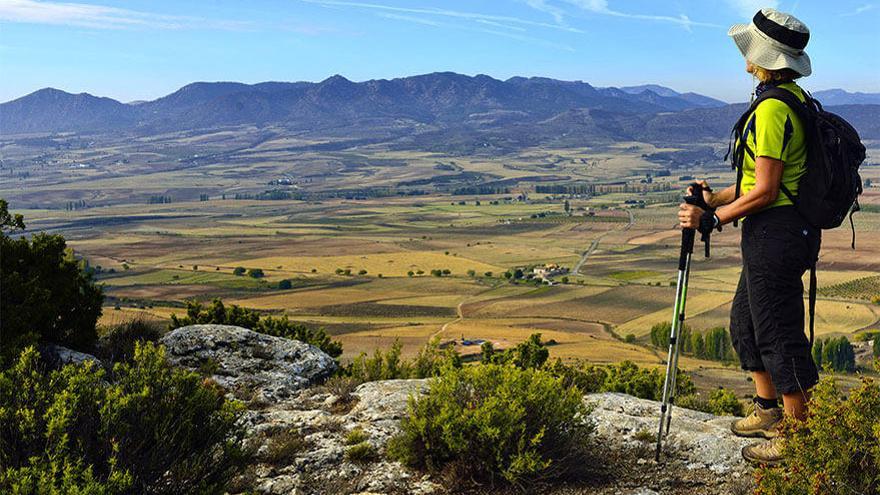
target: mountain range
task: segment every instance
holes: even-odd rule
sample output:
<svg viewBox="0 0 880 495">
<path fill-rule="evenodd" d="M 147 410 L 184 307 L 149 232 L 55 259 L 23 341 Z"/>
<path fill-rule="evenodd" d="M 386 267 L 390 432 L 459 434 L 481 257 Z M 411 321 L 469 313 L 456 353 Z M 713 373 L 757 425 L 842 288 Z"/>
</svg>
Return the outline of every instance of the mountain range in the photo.
<svg viewBox="0 0 880 495">
<path fill-rule="evenodd" d="M 744 106 L 730 104 L 694 93 L 680 93 L 659 85 L 599 88 L 581 81 L 564 81 L 539 77 L 514 77 L 503 81 L 484 75 L 471 76 L 445 72 L 406 77 L 353 82 L 337 74 L 320 82 L 265 82 L 252 85 L 234 82 L 196 82 L 153 101 L 126 103 L 85 93 L 73 94 L 48 87 L 0 105 L 0 130 L 5 134 L 71 132 L 130 132 L 146 134 L 252 124 L 259 126 L 273 125 L 295 130 L 346 128 L 355 133 L 375 125 L 391 125 L 412 129 L 427 127 L 427 131 L 412 138 L 413 145 L 428 138 L 465 137 L 471 133 L 475 139 L 530 141 L 558 138 L 660 141 L 685 142 L 698 138 L 723 138 Z M 827 90 L 813 94 L 853 123 L 865 138 L 880 138 L 880 94 L 848 93 L 842 90 Z"/>
</svg>

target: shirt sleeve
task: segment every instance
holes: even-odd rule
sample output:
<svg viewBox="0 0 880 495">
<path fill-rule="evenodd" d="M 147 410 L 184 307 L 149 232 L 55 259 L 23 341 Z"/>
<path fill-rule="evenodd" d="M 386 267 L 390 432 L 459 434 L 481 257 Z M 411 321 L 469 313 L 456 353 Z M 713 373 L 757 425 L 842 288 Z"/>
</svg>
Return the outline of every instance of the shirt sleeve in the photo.
<svg viewBox="0 0 880 495">
<path fill-rule="evenodd" d="M 773 99 L 769 99 L 760 103 L 755 111 L 754 133 L 755 157 L 763 156 L 787 162 L 789 145 L 794 131 L 792 120 L 792 111 L 786 104 L 781 101 Z"/>
</svg>

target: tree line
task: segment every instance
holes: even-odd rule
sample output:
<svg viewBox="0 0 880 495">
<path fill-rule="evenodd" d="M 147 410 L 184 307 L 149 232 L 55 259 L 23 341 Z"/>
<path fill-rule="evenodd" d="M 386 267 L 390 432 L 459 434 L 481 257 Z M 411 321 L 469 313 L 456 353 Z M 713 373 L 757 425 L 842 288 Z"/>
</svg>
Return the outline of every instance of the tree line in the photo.
<svg viewBox="0 0 880 495">
<path fill-rule="evenodd" d="M 729 333 L 724 327 L 716 327 L 702 332 L 693 330 L 687 325 L 683 325 L 680 332 L 680 351 L 684 354 L 691 355 L 698 358 L 725 362 L 733 360 L 735 355 Z M 662 322 L 652 326 L 650 333 L 651 342 L 653 346 L 661 348 L 668 348 L 670 339 L 671 322 Z"/>
</svg>

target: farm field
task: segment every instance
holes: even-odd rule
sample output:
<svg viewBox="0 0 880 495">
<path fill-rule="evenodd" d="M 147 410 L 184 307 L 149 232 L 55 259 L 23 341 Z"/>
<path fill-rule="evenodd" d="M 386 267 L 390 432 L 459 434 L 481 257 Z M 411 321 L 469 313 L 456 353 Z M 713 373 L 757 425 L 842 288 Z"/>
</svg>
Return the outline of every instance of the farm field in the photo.
<svg viewBox="0 0 880 495">
<path fill-rule="evenodd" d="M 186 300 L 209 301 L 214 298 L 323 328 L 344 344 L 343 361 L 401 341 L 404 356 L 412 356 L 432 337 L 457 346 L 464 355 L 479 354 L 479 344 L 463 345 L 462 340 L 490 341 L 498 348 L 507 348 L 540 331 L 552 358 L 608 363 L 629 359 L 645 366 L 663 366 L 665 351 L 650 347 L 650 326 L 670 320 L 674 295 L 680 232 L 674 228 L 678 193 L 690 179 L 660 177 L 670 190 L 578 196 L 535 193 L 533 185 L 521 185 L 504 194 L 429 194 L 387 197 L 261 200 L 211 196 L 209 200 L 151 204 L 119 198 L 140 184 L 182 180 L 188 187 L 199 184 L 181 176 L 195 171 L 169 170 L 166 176 L 100 178 L 87 186 L 115 201 L 104 206 L 70 210 L 55 208 L 12 209 L 25 215 L 30 232 L 43 230 L 63 234 L 75 252 L 97 268 L 108 300 L 100 324 L 109 326 L 137 316 L 166 321 L 172 313 L 183 313 Z M 863 195 L 864 210 L 855 215 L 858 249 L 853 251 L 848 227 L 825 233 L 820 261 L 816 332 L 821 337 L 845 335 L 854 340 L 857 334 L 880 329 L 880 258 L 880 188 L 871 187 Z M 585 164 L 574 150 L 532 150 L 504 160 L 482 157 L 454 157 L 376 149 L 362 151 L 374 163 L 405 163 L 412 180 L 426 177 L 438 162 L 510 178 L 531 176 L 553 163 L 553 174 L 588 181 L 613 179 L 615 170 L 636 181 L 640 170 L 656 166 L 637 157 L 653 149 L 632 144 L 616 149 L 592 150 Z M 731 226 L 713 237 L 712 258 L 704 259 L 700 243 L 695 249 L 687 306 L 687 324 L 697 331 L 726 326 L 740 267 L 739 231 Z M 747 393 L 749 382 L 737 367 L 684 356 L 682 363 L 706 389 L 720 383 Z M 38 195 L 73 194 L 84 182 L 43 183 Z M 527 280 L 535 268 L 553 270 L 554 264 L 570 271 L 550 275 L 552 286 Z M 266 142 L 248 153 L 267 159 L 290 142 Z M 733 181 L 730 171 L 693 172 L 718 186 Z M 210 168 L 201 181 L 234 180 Z M 880 183 L 880 167 L 869 167 L 863 175 Z M 16 196 L 26 201 L 38 193 L 29 186 Z M 373 186 L 389 179 L 377 171 L 368 178 Z M 248 275 L 257 268 L 263 276 Z"/>
</svg>

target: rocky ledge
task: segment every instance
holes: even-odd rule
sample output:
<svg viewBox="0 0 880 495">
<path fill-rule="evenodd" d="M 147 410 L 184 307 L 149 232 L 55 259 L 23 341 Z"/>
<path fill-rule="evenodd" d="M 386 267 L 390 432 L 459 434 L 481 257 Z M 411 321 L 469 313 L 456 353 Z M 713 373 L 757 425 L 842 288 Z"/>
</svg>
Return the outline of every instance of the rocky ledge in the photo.
<svg viewBox="0 0 880 495">
<path fill-rule="evenodd" d="M 439 480 L 386 459 L 384 455 L 387 441 L 400 430 L 400 420 L 406 412 L 408 397 L 427 392 L 430 380 L 388 380 L 364 383 L 352 390 L 318 383 L 336 369 L 336 362 L 320 350 L 305 343 L 263 335 L 242 328 L 217 325 L 196 325 L 177 329 L 161 339 L 174 363 L 212 373 L 217 382 L 250 406 L 244 418 L 249 432 L 248 441 L 256 451 L 258 461 L 250 471 L 246 485 L 261 494 L 315 494 L 319 493 L 402 494 L 447 493 Z M 746 493 L 750 471 L 741 458 L 739 449 L 751 441 L 735 437 L 728 431 L 732 417 L 721 417 L 676 407 L 665 454 L 660 464 L 653 461 L 653 438 L 659 418 L 659 404 L 619 393 L 587 394 L 583 399 L 593 410 L 589 420 L 595 424 L 596 450 L 606 457 L 596 460 L 604 474 L 598 484 L 555 487 L 545 493 L 640 495 L 662 494 L 713 495 Z M 348 455 L 353 431 L 358 430 L 358 443 L 368 442 L 371 455 L 354 458 Z"/>
<path fill-rule="evenodd" d="M 240 399 L 272 403 L 291 397 L 294 392 L 324 379 L 336 369 L 337 365 L 331 357 L 316 347 L 302 342 L 263 334 L 235 326 L 209 324 L 211 325 L 194 325 L 178 328 L 162 337 L 161 343 L 166 346 L 169 360 L 175 364 L 211 374 L 216 382 Z"/>
</svg>

